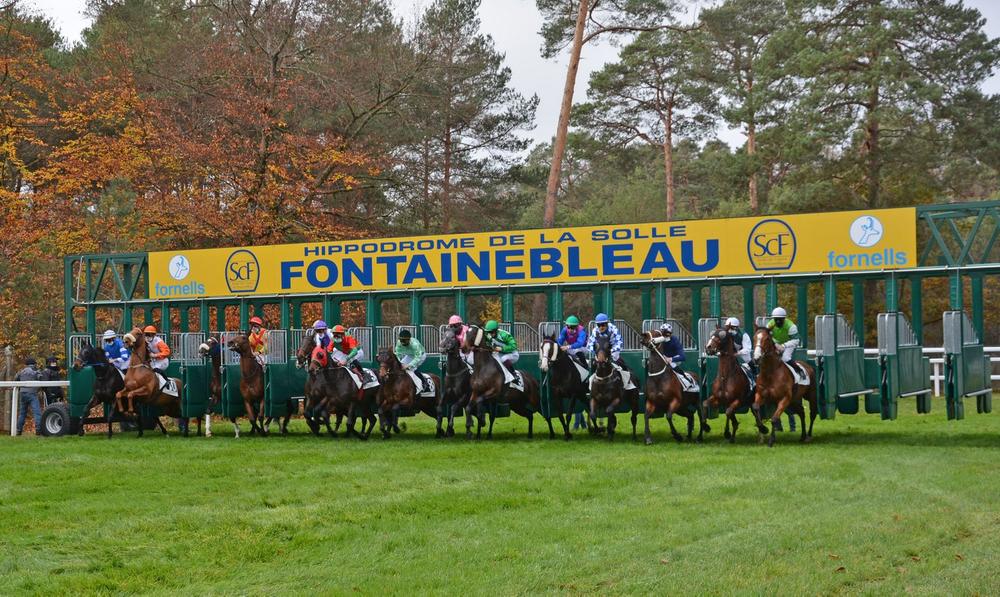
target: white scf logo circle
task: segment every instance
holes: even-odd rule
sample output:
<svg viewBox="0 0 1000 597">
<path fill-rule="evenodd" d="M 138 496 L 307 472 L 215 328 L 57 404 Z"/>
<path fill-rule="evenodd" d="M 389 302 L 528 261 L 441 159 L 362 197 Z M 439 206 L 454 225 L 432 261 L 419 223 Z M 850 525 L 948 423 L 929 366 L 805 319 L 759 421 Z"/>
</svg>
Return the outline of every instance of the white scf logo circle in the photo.
<svg viewBox="0 0 1000 597">
<path fill-rule="evenodd" d="M 177 255 L 172 257 L 168 266 L 168 271 L 172 278 L 179 281 L 184 279 L 188 276 L 190 269 L 189 263 L 186 257 L 182 255 Z"/>
<path fill-rule="evenodd" d="M 849 234 L 852 241 L 858 246 L 864 248 L 871 247 L 877 244 L 882 238 L 884 229 L 882 224 L 879 219 L 873 216 L 865 215 L 855 219 L 851 225 Z"/>
</svg>

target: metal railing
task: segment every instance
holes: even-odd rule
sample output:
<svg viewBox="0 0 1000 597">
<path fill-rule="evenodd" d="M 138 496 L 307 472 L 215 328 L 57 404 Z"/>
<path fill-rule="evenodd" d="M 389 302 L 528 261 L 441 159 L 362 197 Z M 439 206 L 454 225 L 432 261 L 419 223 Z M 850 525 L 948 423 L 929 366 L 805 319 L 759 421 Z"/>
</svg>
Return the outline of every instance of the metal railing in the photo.
<svg viewBox="0 0 1000 597">
<path fill-rule="evenodd" d="M 673 329 L 672 333 L 681 343 L 684 350 L 694 350 L 698 348 L 696 339 L 689 329 L 680 320 L 670 318 L 664 319 L 651 319 L 643 320 L 642 325 L 642 332 L 658 331 L 664 323 L 670 323 Z M 643 348 L 640 343 L 638 347 L 639 349 Z"/>
<path fill-rule="evenodd" d="M 838 313 L 815 316 L 815 347 L 817 354 L 826 356 L 833 355 L 837 348 L 855 348 L 860 347 L 860 343 L 854 330 L 843 315 Z"/>
<path fill-rule="evenodd" d="M 0 381 L 0 390 L 12 389 L 11 398 L 10 411 L 11 415 L 10 422 L 10 436 L 16 436 L 17 420 L 20 406 L 19 401 L 21 388 L 26 388 L 30 387 L 39 388 L 52 387 L 69 388 L 69 382 L 64 380 L 52 381 Z M 41 425 L 41 421 L 34 421 L 35 428 L 39 429 Z M 45 408 L 43 404 L 42 409 Z"/>
<path fill-rule="evenodd" d="M 896 312 L 888 312 L 877 314 L 877 339 L 878 349 L 881 354 L 892 355 L 896 354 L 898 347 L 918 346 L 916 335 L 910 323 L 904 314 Z"/>
<path fill-rule="evenodd" d="M 537 352 L 540 346 L 540 339 L 538 330 L 524 322 L 501 322 L 498 326 L 512 335 L 517 343 L 519 352 Z"/>
<path fill-rule="evenodd" d="M 706 351 L 706 347 L 711 337 L 721 325 L 721 318 L 701 318 L 698 322 L 698 348 L 700 356 L 705 357 L 709 356 Z"/>
<path fill-rule="evenodd" d="M 171 334 L 172 362 L 182 365 L 199 365 L 205 361 L 199 351 L 200 345 L 206 341 L 206 335 L 202 332 L 175 332 Z"/>
</svg>

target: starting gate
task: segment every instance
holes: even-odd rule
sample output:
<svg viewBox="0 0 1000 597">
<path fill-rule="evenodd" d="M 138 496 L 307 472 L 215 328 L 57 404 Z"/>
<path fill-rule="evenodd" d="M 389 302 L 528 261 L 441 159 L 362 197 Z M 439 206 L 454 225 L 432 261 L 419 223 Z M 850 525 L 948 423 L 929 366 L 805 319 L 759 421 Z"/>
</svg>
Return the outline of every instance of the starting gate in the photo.
<svg viewBox="0 0 1000 597">
<path fill-rule="evenodd" d="M 209 385 L 211 373 L 210 364 L 206 365 L 206 358 L 200 354 L 199 347 L 206 341 L 206 334 L 199 332 L 171 333 L 171 347 L 173 351 L 171 362 L 168 372 L 182 380 L 183 388 L 181 399 L 181 405 L 182 415 L 187 418 L 201 417 L 205 415 L 209 407 Z"/>
<path fill-rule="evenodd" d="M 866 387 L 864 353 L 864 349 L 853 329 L 842 314 L 818 315 L 815 320 L 816 338 L 816 355 L 817 397 L 820 416 L 825 419 L 834 418 L 837 411 L 847 414 L 856 414 L 859 410 L 859 397 L 875 393 L 874 389 Z"/>
<path fill-rule="evenodd" d="M 916 397 L 917 413 L 930 413 L 932 388 L 930 386 L 931 367 L 929 358 L 923 356 L 923 348 L 918 341 L 915 332 L 904 314 L 897 312 L 878 313 L 877 320 L 877 332 L 879 356 L 880 402 L 881 418 L 889 420 L 897 418 L 898 398 Z"/>
<path fill-rule="evenodd" d="M 990 360 L 984 353 L 983 345 L 968 315 L 962 311 L 948 311 L 943 314 L 944 338 L 946 403 L 948 419 L 964 419 L 964 398 L 977 397 L 977 413 L 989 413 L 992 409 L 992 393 Z"/>
<path fill-rule="evenodd" d="M 710 355 L 706 352 L 706 348 L 712 336 L 721 325 L 721 319 L 716 317 L 702 318 L 698 320 L 697 340 L 698 358 L 701 389 L 701 399 L 703 403 L 711 392 L 712 385 L 718 373 L 718 355 Z M 717 408 L 708 408 L 705 415 L 709 418 L 715 418 L 719 415 Z M 747 412 L 747 408 L 738 412 Z"/>
</svg>

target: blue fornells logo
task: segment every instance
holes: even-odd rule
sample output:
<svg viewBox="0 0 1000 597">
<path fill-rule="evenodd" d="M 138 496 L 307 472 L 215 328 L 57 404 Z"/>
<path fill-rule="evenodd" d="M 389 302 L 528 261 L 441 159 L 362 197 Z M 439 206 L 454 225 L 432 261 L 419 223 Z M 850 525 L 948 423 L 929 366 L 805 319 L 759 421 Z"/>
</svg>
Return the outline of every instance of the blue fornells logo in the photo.
<svg viewBox="0 0 1000 597">
<path fill-rule="evenodd" d="M 852 241 L 859 247 L 866 248 L 874 246 L 883 238 L 884 228 L 877 216 L 865 215 L 855 219 L 851 225 L 849 233 Z"/>
<path fill-rule="evenodd" d="M 791 227 L 783 220 L 771 218 L 760 221 L 750 232 L 747 242 L 748 257 L 753 268 L 758 271 L 789 270 L 794 262 L 797 248 L 795 235 Z"/>
<path fill-rule="evenodd" d="M 254 253 L 245 249 L 235 250 L 229 257 L 225 267 L 225 277 L 229 290 L 234 293 L 255 292 L 260 278 L 260 270 L 259 263 Z"/>
</svg>

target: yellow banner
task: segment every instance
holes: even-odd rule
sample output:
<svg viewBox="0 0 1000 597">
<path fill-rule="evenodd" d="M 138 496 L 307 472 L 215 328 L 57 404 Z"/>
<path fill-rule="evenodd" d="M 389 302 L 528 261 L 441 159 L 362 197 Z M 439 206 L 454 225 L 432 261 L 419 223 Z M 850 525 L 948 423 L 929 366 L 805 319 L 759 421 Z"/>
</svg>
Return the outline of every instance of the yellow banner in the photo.
<svg viewBox="0 0 1000 597">
<path fill-rule="evenodd" d="M 689 277 L 893 269 L 916 266 L 916 214 L 914 208 L 690 221 L 377 239 L 234 248 L 157 252 L 149 254 L 149 289 L 151 298 L 189 298 L 273 294 L 301 294 L 571 282 L 578 283 L 630 280 L 643 281 Z"/>
</svg>

